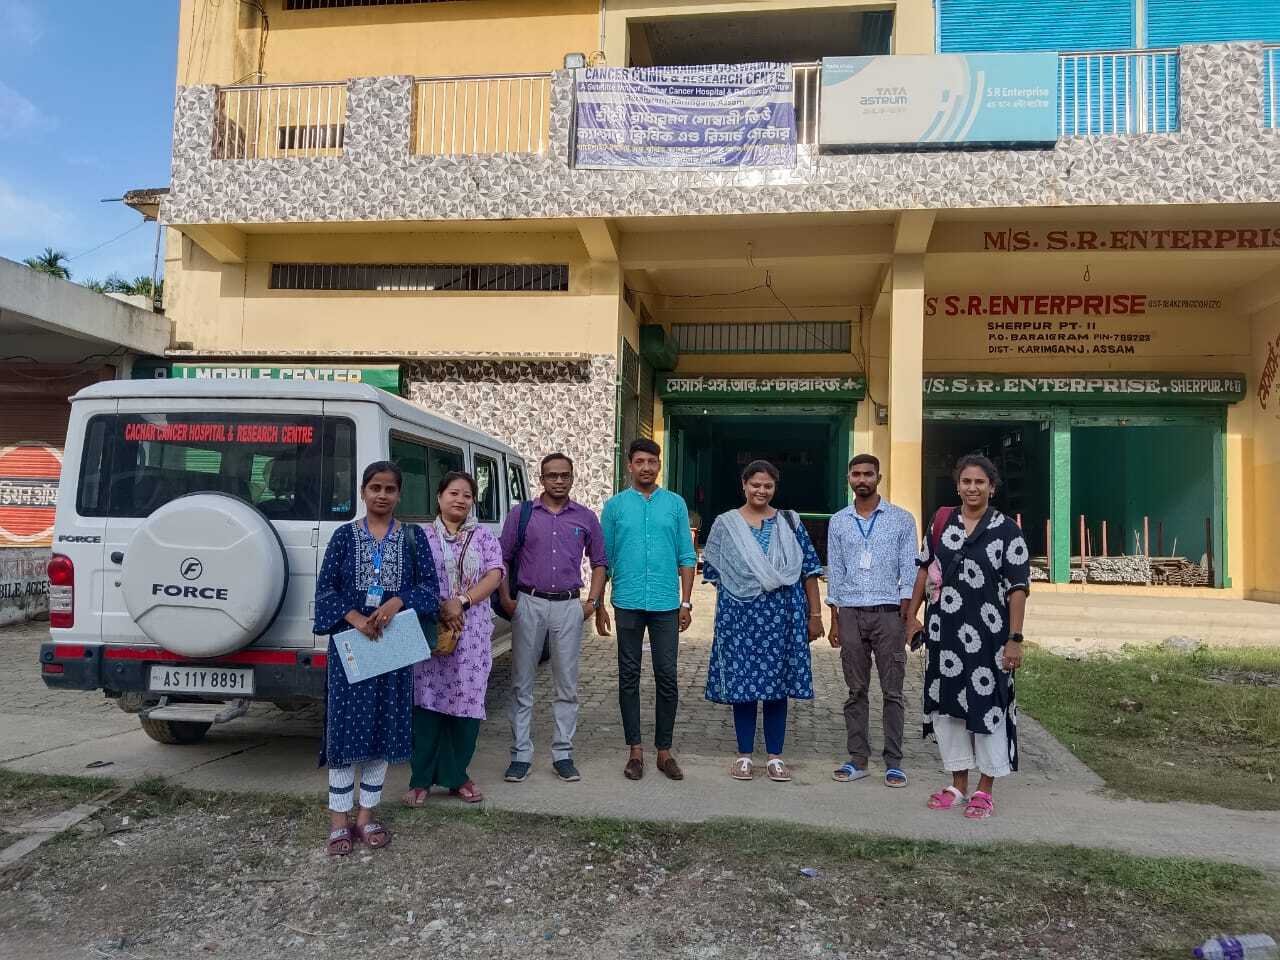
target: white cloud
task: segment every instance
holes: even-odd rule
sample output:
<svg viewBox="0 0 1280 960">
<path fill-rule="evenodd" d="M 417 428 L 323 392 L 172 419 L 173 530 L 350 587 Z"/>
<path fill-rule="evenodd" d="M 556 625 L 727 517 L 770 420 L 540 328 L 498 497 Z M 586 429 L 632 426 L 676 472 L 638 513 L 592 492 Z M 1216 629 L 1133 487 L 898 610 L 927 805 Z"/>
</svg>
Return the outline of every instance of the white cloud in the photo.
<svg viewBox="0 0 1280 960">
<path fill-rule="evenodd" d="M 31 101 L 0 80 L 0 139 L 18 139 L 28 134 L 45 131 L 55 126 L 53 119 L 44 113 Z"/>
<path fill-rule="evenodd" d="M 44 26 L 41 17 L 37 14 L 35 6 L 27 0 L 0 0 L 0 50 L 9 45 L 27 47 L 35 46 L 43 36 Z"/>
<path fill-rule="evenodd" d="M 0 177 L 0 243 L 12 259 L 20 259 L 35 253 L 46 244 L 66 249 L 68 237 L 75 237 L 76 218 L 56 203 L 18 189 Z"/>
</svg>

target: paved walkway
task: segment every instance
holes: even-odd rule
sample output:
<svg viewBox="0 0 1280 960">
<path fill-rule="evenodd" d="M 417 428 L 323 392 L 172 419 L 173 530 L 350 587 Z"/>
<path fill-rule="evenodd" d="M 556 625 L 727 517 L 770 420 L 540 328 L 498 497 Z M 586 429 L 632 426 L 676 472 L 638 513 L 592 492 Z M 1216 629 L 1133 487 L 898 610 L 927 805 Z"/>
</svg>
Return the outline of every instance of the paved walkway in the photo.
<svg viewBox="0 0 1280 960">
<path fill-rule="evenodd" d="M 795 705 L 789 723 L 787 755 L 796 773 L 792 784 L 732 781 L 726 773 L 735 749 L 728 707 L 708 703 L 702 696 L 709 651 L 711 597 L 700 587 L 695 625 L 681 640 L 681 706 L 675 747 L 687 774 L 684 783 L 670 783 L 649 766 L 645 780 L 632 784 L 620 775 L 625 757 L 616 697 L 616 649 L 611 640 L 588 639 L 582 663 L 582 712 L 575 757 L 585 779 L 577 784 L 560 784 L 550 769 L 550 675 L 544 667 L 537 684 L 536 734 L 539 754 L 533 775 L 524 785 L 504 784 L 500 776 L 508 760 L 506 658 L 496 665 L 473 773 L 495 807 L 519 811 L 650 820 L 696 821 L 729 816 L 959 842 L 999 840 L 1055 842 L 1104 847 L 1150 855 L 1186 855 L 1255 865 L 1280 877 L 1280 846 L 1258 838 L 1280 835 L 1280 814 L 1234 811 L 1181 803 L 1157 804 L 1108 798 L 1097 778 L 1024 713 L 1021 734 L 1022 772 L 1000 786 L 997 817 L 984 823 L 969 823 L 958 812 L 934 813 L 924 807 L 925 796 L 943 782 L 933 745 L 922 743 L 913 705 L 919 702 L 920 661 L 913 656 L 909 668 L 908 723 L 904 765 L 913 779 L 907 790 L 888 790 L 874 777 L 848 786 L 832 782 L 829 771 L 845 756 L 841 710 L 845 693 L 837 653 L 822 640 L 813 646 L 816 701 Z M 248 717 L 213 731 L 205 744 L 165 748 L 142 735 L 135 720 L 95 694 L 54 693 L 40 683 L 35 655 L 43 630 L 37 625 L 0 631 L 0 762 L 9 768 L 47 773 L 135 777 L 160 774 L 193 788 L 286 792 L 323 796 L 323 775 L 315 767 L 320 717 L 315 709 L 285 715 L 271 706 L 256 706 Z M 642 682 L 647 741 L 652 740 L 652 677 Z M 880 745 L 878 692 L 872 691 L 872 748 Z M 390 783 L 397 792 L 408 780 L 402 767 L 392 772 Z"/>
</svg>

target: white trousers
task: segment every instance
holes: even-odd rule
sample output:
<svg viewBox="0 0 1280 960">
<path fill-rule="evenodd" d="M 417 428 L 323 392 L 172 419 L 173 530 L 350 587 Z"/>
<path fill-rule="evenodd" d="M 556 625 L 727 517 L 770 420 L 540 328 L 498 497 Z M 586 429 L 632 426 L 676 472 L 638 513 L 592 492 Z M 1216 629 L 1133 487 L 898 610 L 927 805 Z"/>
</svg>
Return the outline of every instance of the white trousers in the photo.
<svg viewBox="0 0 1280 960">
<path fill-rule="evenodd" d="M 932 722 L 944 769 L 948 772 L 963 772 L 976 768 L 981 774 L 995 778 L 1004 777 L 1011 773 L 1008 739 L 1003 723 L 997 732 L 990 734 L 975 734 L 967 729 L 964 720 L 935 712 Z"/>
</svg>

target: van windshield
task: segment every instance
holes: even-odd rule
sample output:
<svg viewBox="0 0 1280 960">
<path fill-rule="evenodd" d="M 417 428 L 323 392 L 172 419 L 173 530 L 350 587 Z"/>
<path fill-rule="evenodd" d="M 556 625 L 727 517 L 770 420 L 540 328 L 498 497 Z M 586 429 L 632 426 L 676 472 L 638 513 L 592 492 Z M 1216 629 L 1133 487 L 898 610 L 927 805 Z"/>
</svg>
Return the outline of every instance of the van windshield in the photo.
<svg viewBox="0 0 1280 960">
<path fill-rule="evenodd" d="M 354 517 L 355 498 L 354 425 L 348 420 L 315 416 L 202 412 L 163 414 L 128 414 L 92 417 L 85 432 L 77 510 L 81 516 L 145 517 L 169 501 L 191 493 L 216 492 L 230 494 L 252 503 L 272 520 L 339 520 Z"/>
</svg>

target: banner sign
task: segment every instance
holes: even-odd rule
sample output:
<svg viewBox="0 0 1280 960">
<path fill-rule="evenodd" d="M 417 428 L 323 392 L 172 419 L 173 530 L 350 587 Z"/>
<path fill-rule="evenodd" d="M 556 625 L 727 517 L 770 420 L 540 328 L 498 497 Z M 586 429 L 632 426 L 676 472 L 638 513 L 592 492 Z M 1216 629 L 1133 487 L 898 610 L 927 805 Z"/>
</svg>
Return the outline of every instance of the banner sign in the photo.
<svg viewBox="0 0 1280 960">
<path fill-rule="evenodd" d="M 994 53 L 824 58 L 822 68 L 820 144 L 824 146 L 878 146 L 1054 143 L 1058 136 L 1058 56 L 1054 53 Z"/>
<path fill-rule="evenodd" d="M 1162 404 L 1194 402 L 1235 403 L 1245 398 L 1246 382 L 1243 374 L 1106 374 L 1041 375 L 1008 375 L 974 374 L 926 376 L 924 380 L 925 404 L 936 406 L 1009 402 L 1092 403 L 1116 403 Z"/>
<path fill-rule="evenodd" d="M 172 379 L 254 380 L 263 379 L 367 384 L 398 395 L 400 388 L 400 369 L 398 365 L 366 367 L 312 366 L 262 366 L 246 364 L 183 364 L 177 363 L 168 368 L 155 368 L 153 375 L 158 378 L 167 376 Z"/>
<path fill-rule="evenodd" d="M 808 399 L 821 400 L 861 400 L 865 395 L 865 377 L 834 375 L 828 376 L 724 377 L 688 376 L 670 376 L 660 379 L 659 392 L 664 400 L 701 400 L 705 401 L 728 400 Z"/>
<path fill-rule="evenodd" d="M 62 456 L 60 449 L 40 442 L 21 442 L 0 450 L 0 547 L 49 545 L 52 541 Z"/>
<path fill-rule="evenodd" d="M 578 169 L 712 169 L 746 167 L 793 168 L 796 162 L 796 124 L 791 64 L 776 63 L 729 65 L 627 68 L 589 68 L 578 72 L 575 159 Z"/>
</svg>

